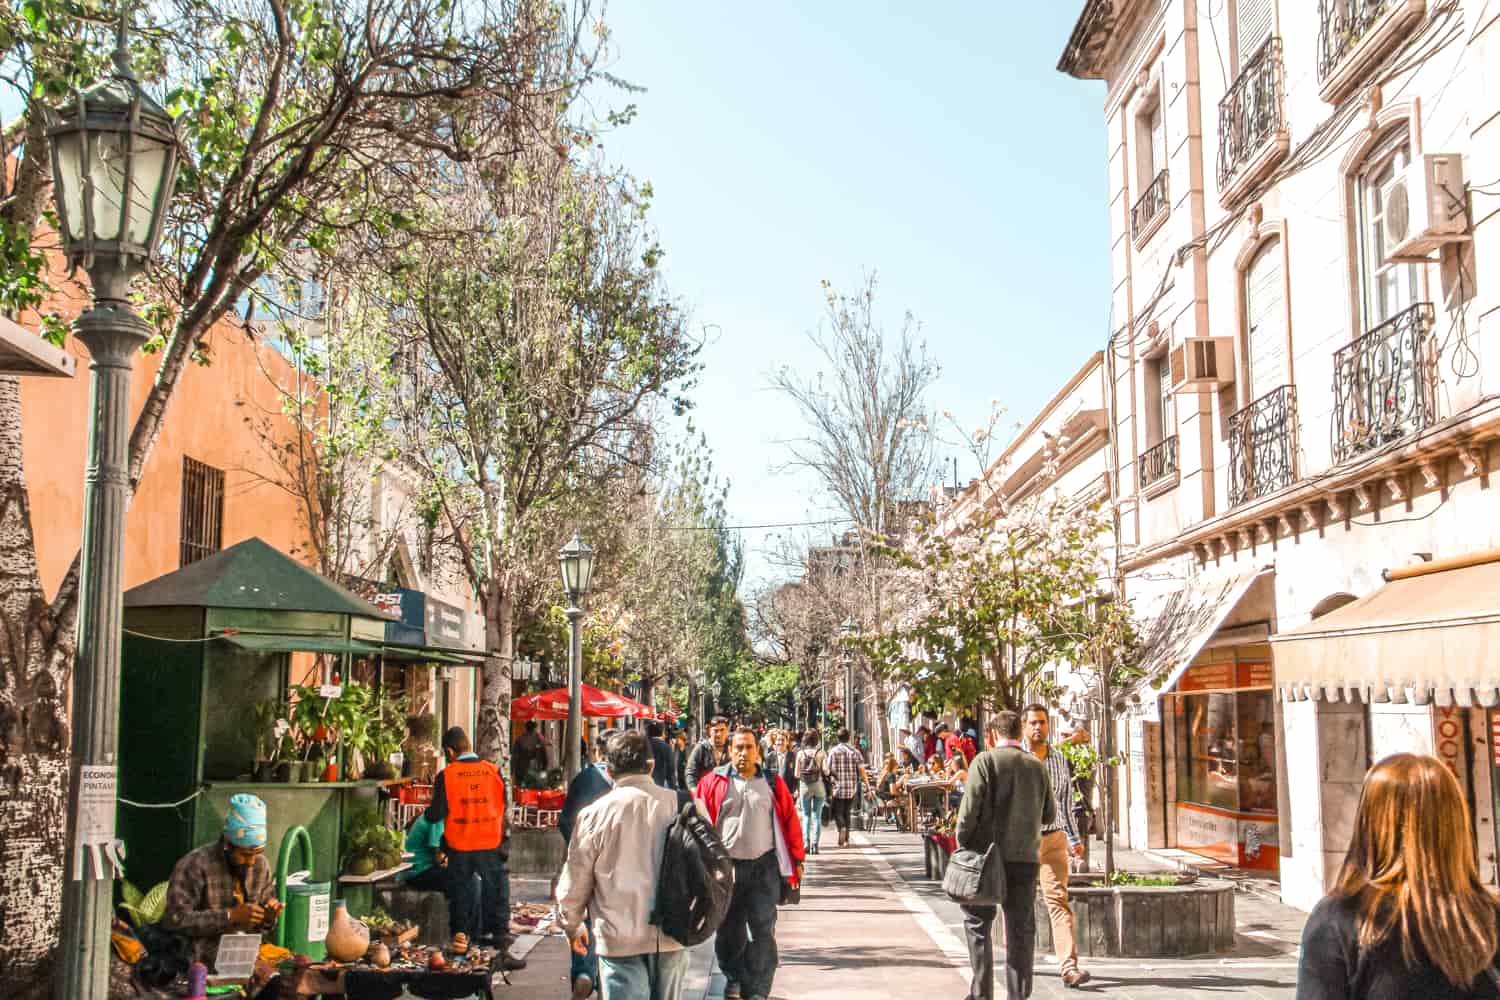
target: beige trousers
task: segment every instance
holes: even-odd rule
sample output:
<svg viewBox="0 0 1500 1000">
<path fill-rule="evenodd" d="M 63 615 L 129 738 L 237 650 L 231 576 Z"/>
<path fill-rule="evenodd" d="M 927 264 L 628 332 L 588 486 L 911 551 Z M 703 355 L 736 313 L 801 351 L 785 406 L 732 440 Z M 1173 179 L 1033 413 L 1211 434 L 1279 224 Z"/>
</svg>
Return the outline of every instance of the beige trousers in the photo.
<svg viewBox="0 0 1500 1000">
<path fill-rule="evenodd" d="M 1060 964 L 1060 971 L 1064 975 L 1078 970 L 1078 964 L 1074 930 L 1074 919 L 1068 900 L 1068 882 L 1070 870 L 1070 856 L 1067 835 L 1062 830 L 1043 834 L 1040 851 L 1039 887 L 1047 908 L 1052 931 L 1054 950 Z"/>
</svg>

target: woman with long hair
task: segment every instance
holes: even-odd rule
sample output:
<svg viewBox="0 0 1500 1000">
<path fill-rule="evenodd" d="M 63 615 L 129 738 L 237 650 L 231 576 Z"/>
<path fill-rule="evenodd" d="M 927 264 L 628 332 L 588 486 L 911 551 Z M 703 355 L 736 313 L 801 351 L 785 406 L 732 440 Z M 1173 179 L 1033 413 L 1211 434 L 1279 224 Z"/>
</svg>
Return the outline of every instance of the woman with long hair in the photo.
<svg viewBox="0 0 1500 1000">
<path fill-rule="evenodd" d="M 827 786 L 824 779 L 826 768 L 826 758 L 819 746 L 819 737 L 816 730 L 810 728 L 804 735 L 801 749 L 797 756 L 796 773 L 800 783 L 800 795 L 799 799 L 806 850 L 811 854 L 818 854 L 822 825 L 822 813 L 827 797 Z"/>
<path fill-rule="evenodd" d="M 1303 931 L 1297 1000 L 1397 1000 L 1401 998 L 1488 1000 L 1500 999 L 1500 972 L 1493 966 L 1500 943 L 1500 898 L 1479 879 L 1466 804 L 1455 776 L 1434 757 L 1401 753 L 1380 760 L 1365 777 L 1347 856 L 1333 890 L 1313 911 Z"/>
</svg>

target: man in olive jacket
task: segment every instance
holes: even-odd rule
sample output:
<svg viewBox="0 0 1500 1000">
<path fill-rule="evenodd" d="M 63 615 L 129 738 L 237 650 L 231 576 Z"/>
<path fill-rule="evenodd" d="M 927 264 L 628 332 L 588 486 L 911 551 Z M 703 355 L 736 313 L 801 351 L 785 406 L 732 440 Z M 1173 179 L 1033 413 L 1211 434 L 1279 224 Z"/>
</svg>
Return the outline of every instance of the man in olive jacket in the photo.
<svg viewBox="0 0 1500 1000">
<path fill-rule="evenodd" d="M 1031 995 L 1035 944 L 1035 899 L 1038 881 L 1041 828 L 1054 820 L 1056 807 L 1044 766 L 1020 744 L 1022 720 L 1016 712 L 1002 711 L 990 720 L 985 730 L 989 748 L 971 763 L 954 834 L 959 846 L 982 853 L 994 843 L 1005 867 L 1006 988 L 1008 1000 L 1021 1000 Z M 972 973 L 969 1000 L 994 1000 L 994 964 L 992 930 L 997 908 L 992 906 L 962 906 Z"/>
</svg>

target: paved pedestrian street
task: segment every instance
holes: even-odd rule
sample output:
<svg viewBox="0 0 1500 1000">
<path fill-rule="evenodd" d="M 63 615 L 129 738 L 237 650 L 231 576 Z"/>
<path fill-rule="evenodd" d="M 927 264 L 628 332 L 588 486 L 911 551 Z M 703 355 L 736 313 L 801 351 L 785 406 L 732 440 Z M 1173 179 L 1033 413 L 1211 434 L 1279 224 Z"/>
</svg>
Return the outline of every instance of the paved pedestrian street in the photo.
<svg viewBox="0 0 1500 1000">
<path fill-rule="evenodd" d="M 773 995 L 780 1000 L 962 1000 L 967 990 L 967 961 L 960 910 L 945 898 L 939 885 L 924 878 L 919 841 L 906 833 L 882 832 L 855 835 L 850 848 L 829 847 L 837 837 L 824 837 L 824 853 L 809 858 L 807 882 L 800 905 L 781 908 L 777 934 L 781 960 Z M 1038 955 L 1034 997 L 1049 1000 L 1094 995 L 1133 1000 L 1243 997 L 1288 1000 L 1295 995 L 1297 950 L 1304 914 L 1248 890 L 1236 897 L 1237 942 L 1230 954 L 1185 960 L 1081 959 L 1094 979 L 1081 990 L 1064 989 L 1051 954 Z M 566 944 L 555 936 L 535 945 L 528 969 L 513 975 L 513 988 L 496 996 L 541 1000 L 566 997 Z M 686 1000 L 721 1000 L 725 981 L 714 967 L 711 941 L 695 949 Z M 1122 862 L 1134 868 L 1153 864 L 1139 854 L 1120 852 Z"/>
</svg>

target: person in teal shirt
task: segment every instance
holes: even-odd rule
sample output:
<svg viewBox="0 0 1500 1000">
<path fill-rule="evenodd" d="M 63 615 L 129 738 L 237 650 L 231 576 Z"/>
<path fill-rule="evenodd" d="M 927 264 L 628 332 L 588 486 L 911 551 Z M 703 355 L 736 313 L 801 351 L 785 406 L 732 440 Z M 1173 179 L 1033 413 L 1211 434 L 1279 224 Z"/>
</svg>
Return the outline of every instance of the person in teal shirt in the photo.
<svg viewBox="0 0 1500 1000">
<path fill-rule="evenodd" d="M 415 820 L 409 827 L 405 839 L 404 850 L 411 855 L 411 867 L 398 875 L 398 880 L 410 883 L 413 888 L 446 891 L 446 858 L 440 858 L 444 821 L 432 823 L 419 813 Z"/>
<path fill-rule="evenodd" d="M 441 847 L 445 821 L 429 822 L 423 814 L 419 814 L 408 828 L 404 844 L 405 851 L 410 854 L 411 867 L 398 875 L 397 879 L 409 888 L 442 892 L 445 897 L 449 896 L 452 876 L 447 864 L 447 859 Z M 474 899 L 479 899 L 477 889 Z"/>
</svg>

